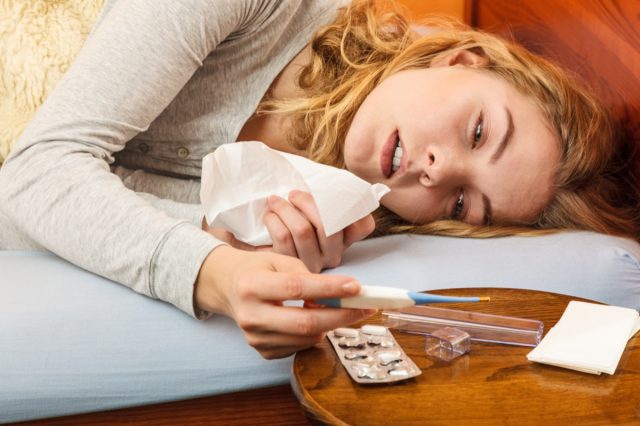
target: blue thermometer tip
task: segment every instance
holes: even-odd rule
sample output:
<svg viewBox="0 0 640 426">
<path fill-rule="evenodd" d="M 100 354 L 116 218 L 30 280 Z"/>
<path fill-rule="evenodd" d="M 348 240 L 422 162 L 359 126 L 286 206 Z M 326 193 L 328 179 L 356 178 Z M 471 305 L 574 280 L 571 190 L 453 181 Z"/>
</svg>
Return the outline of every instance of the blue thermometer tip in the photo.
<svg viewBox="0 0 640 426">
<path fill-rule="evenodd" d="M 418 305 L 422 305 L 426 303 L 445 303 L 468 302 L 479 302 L 481 298 L 477 297 L 466 297 L 446 296 L 442 296 L 438 294 L 422 293 L 411 291 L 406 294 Z"/>
<path fill-rule="evenodd" d="M 474 302 L 487 301 L 490 299 L 487 297 L 461 297 L 438 295 L 426 293 L 412 292 L 408 292 L 408 296 L 413 299 L 416 304 L 439 303 L 447 303 L 470 302 Z"/>
<path fill-rule="evenodd" d="M 332 308 L 341 308 L 342 306 L 342 302 L 340 298 L 326 298 L 322 299 L 319 299 L 315 302 L 326 306 Z"/>
</svg>

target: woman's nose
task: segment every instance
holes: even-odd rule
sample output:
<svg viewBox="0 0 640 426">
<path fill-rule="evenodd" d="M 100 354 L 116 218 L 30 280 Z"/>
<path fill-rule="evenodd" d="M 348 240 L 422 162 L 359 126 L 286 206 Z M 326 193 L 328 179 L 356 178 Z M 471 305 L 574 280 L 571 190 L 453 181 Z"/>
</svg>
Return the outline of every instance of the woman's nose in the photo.
<svg viewBox="0 0 640 426">
<path fill-rule="evenodd" d="M 460 172 L 460 166 L 450 154 L 449 156 L 445 150 L 440 150 L 434 147 L 426 148 L 422 161 L 423 162 L 420 180 L 424 186 L 439 186 L 448 183 L 452 183 L 459 178 Z"/>
</svg>

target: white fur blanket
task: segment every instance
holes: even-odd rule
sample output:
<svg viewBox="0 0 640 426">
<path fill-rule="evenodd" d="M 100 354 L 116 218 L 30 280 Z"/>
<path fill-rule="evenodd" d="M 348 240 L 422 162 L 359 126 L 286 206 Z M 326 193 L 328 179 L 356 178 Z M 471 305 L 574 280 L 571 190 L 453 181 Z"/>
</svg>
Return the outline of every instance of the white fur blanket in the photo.
<svg viewBox="0 0 640 426">
<path fill-rule="evenodd" d="M 105 0 L 0 0 L 0 165 L 8 154 L 11 148 L 35 112 L 66 71 L 85 40 Z"/>
</svg>

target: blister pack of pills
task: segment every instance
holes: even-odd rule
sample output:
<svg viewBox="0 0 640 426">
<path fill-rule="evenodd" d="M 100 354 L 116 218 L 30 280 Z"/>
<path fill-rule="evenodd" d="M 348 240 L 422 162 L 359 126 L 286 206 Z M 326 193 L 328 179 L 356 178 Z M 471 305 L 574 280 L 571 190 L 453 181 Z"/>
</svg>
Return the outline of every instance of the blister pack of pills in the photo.
<svg viewBox="0 0 640 426">
<path fill-rule="evenodd" d="M 421 371 L 403 350 L 386 327 L 375 325 L 365 325 L 359 329 L 353 328 L 339 328 L 328 332 L 327 336 L 343 366 L 354 381 L 362 384 L 389 383 L 405 380 L 420 375 Z"/>
</svg>

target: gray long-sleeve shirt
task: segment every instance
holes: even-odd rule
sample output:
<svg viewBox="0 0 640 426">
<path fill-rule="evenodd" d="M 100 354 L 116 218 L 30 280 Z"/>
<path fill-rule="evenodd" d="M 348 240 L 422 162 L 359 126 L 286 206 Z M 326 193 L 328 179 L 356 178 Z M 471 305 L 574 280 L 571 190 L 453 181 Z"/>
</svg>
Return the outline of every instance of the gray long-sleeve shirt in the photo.
<svg viewBox="0 0 640 426">
<path fill-rule="evenodd" d="M 38 112 L 0 170 L 0 249 L 44 248 L 88 270 L 122 283 L 141 293 L 169 302 L 193 316 L 193 285 L 205 256 L 221 242 L 200 229 L 201 211 L 198 198 L 201 158 L 222 144 L 233 142 L 278 73 L 310 40 L 316 29 L 334 20 L 340 0 L 110 0 L 73 65 Z"/>
</svg>

